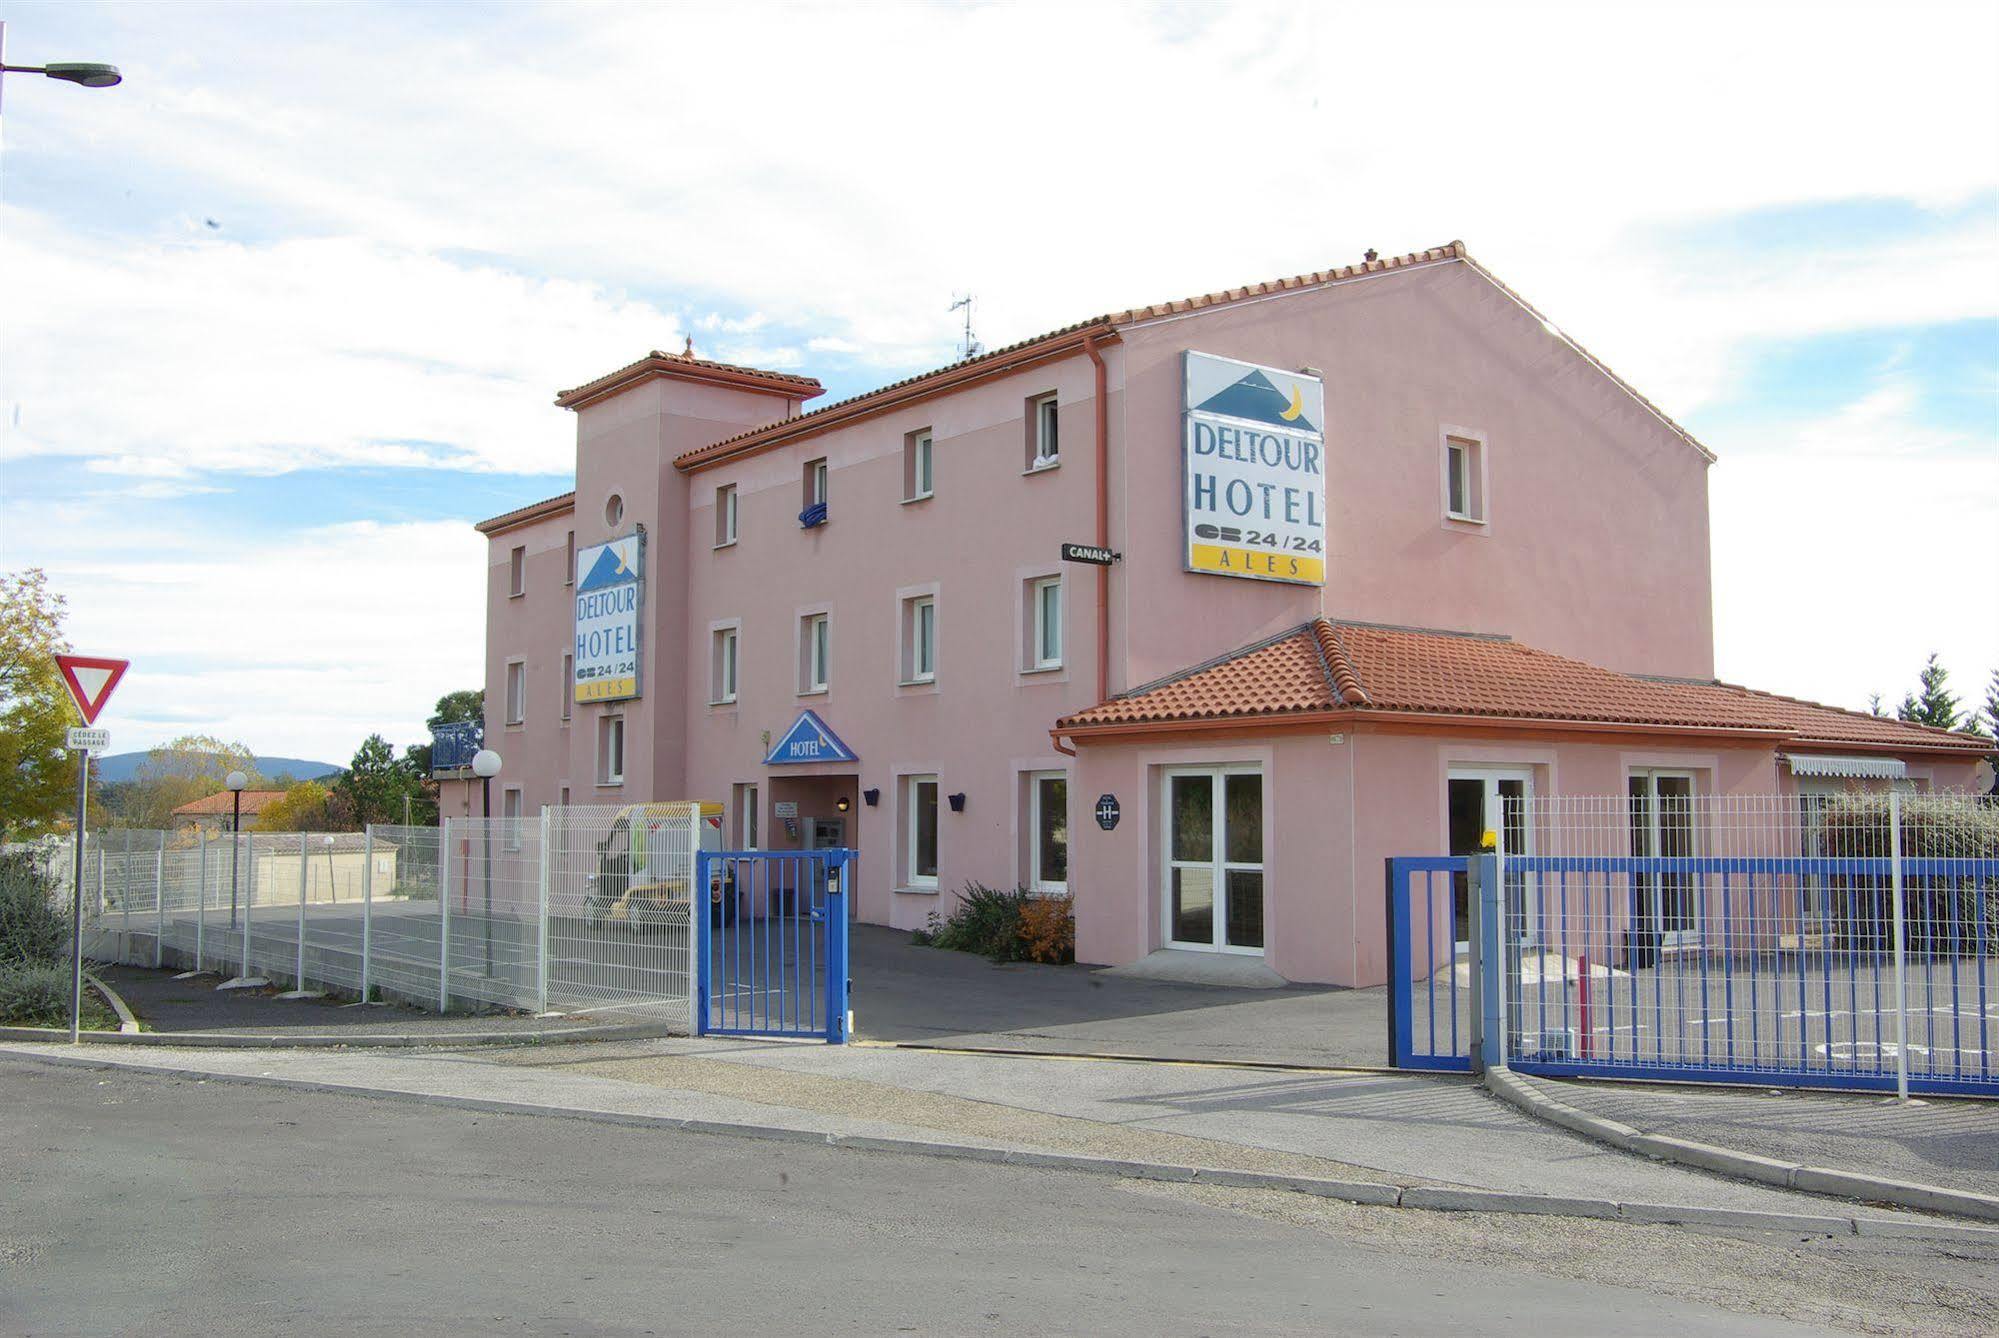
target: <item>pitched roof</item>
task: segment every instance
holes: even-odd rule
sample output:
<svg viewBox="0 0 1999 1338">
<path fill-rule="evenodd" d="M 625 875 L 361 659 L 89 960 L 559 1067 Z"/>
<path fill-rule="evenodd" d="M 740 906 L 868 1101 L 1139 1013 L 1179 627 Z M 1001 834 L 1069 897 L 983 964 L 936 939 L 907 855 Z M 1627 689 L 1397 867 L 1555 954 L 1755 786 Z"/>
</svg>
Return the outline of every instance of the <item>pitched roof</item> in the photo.
<svg viewBox="0 0 1999 1338">
<path fill-rule="evenodd" d="M 701 381 L 782 395 L 790 399 L 811 398 L 824 393 L 822 385 L 816 378 L 771 370 L 753 368 L 693 357 L 691 351 L 677 354 L 652 349 L 645 357 L 575 388 L 558 392 L 554 403 L 564 408 L 576 408 L 655 376 Z"/>
<path fill-rule="evenodd" d="M 523 524 L 574 509 L 575 491 L 565 493 L 512 510 L 476 523 L 474 529 L 488 535 Z"/>
<path fill-rule="evenodd" d="M 223 790 L 179 806 L 173 810 L 174 814 L 192 816 L 225 815 L 232 813 L 232 792 Z M 283 797 L 285 791 L 274 789 L 246 789 L 241 792 L 241 811 L 246 814 L 258 813 L 268 804 Z"/>
<path fill-rule="evenodd" d="M 1121 733 L 1229 723 L 1280 723 L 1289 718 L 1465 718 L 1765 737 L 1776 744 L 1978 753 L 1991 748 L 1987 740 L 1719 683 L 1653 679 L 1621 673 L 1496 637 L 1319 619 L 1062 719 L 1057 734 Z"/>
</svg>

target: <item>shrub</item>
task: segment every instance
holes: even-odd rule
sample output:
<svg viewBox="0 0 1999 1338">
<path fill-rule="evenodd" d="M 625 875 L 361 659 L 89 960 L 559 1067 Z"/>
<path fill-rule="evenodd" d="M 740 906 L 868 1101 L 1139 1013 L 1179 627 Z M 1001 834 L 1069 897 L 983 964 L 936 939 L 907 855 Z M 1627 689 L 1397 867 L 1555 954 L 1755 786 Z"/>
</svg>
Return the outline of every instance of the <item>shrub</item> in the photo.
<svg viewBox="0 0 1999 1338">
<path fill-rule="evenodd" d="M 39 1026 L 64 1026 L 68 1022 L 71 999 L 71 974 L 66 967 L 48 963 L 0 965 L 0 1025 Z M 112 1017 L 88 986 L 84 993 L 83 1027 L 92 1029 L 109 1027 Z"/>
<path fill-rule="evenodd" d="M 1022 908 L 1020 916 L 1020 936 L 1028 958 L 1033 961 L 1049 963 L 1074 962 L 1075 928 L 1070 902 L 1064 897 L 1030 898 Z"/>
<path fill-rule="evenodd" d="M 51 881 L 25 853 L 0 855 L 0 966 L 60 963 L 67 960 L 70 934 L 67 914 L 58 904 Z"/>
<path fill-rule="evenodd" d="M 998 963 L 1027 959 L 1020 931 L 1022 910 L 1030 898 L 1025 889 L 1000 890 L 976 883 L 967 883 L 949 916 L 934 921 L 927 934 L 929 945 L 942 949 L 979 953 Z"/>
</svg>

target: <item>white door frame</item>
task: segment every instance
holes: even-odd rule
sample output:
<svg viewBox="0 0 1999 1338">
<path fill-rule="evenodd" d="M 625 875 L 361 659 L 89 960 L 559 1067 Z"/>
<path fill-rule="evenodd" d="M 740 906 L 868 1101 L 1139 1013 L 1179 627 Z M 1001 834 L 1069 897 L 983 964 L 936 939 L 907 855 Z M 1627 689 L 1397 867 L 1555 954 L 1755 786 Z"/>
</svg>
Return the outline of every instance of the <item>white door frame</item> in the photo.
<svg viewBox="0 0 1999 1338">
<path fill-rule="evenodd" d="M 1168 948 L 1259 956 L 1266 955 L 1268 941 L 1269 901 L 1268 785 L 1265 770 L 1261 763 L 1231 763 L 1211 765 L 1178 765 L 1162 768 L 1159 772 L 1161 824 L 1160 902 L 1161 940 Z M 1175 864 L 1203 867 L 1199 862 L 1173 858 L 1174 815 L 1172 801 L 1173 779 L 1190 776 L 1208 777 L 1211 787 L 1211 859 L 1205 866 L 1216 874 L 1210 942 L 1204 943 L 1175 939 L 1172 910 L 1172 874 Z M 1226 860 L 1226 776 L 1239 774 L 1256 775 L 1262 784 L 1258 822 L 1265 858 L 1256 864 Z M 1265 946 L 1247 947 L 1226 944 L 1229 872 L 1253 870 L 1261 874 Z"/>
<path fill-rule="evenodd" d="M 1627 796 L 1631 781 L 1644 780 L 1646 788 L 1648 857 L 1660 857 L 1662 842 L 1662 810 L 1658 782 L 1663 779 L 1686 781 L 1690 810 L 1688 817 L 1689 855 L 1698 855 L 1701 835 L 1691 804 L 1698 796 L 1698 776 L 1693 770 L 1673 767 L 1638 767 L 1630 770 L 1627 781 Z M 1689 918 L 1693 927 L 1665 929 L 1665 891 L 1661 875 L 1651 875 L 1646 894 L 1653 923 L 1661 928 L 1659 943 L 1663 947 L 1699 942 L 1702 936 L 1698 886 L 1690 893 Z"/>
<path fill-rule="evenodd" d="M 1449 812 L 1449 781 L 1478 781 L 1483 783 L 1482 817 L 1497 824 L 1488 829 L 1498 831 L 1504 842 L 1503 809 L 1498 787 L 1504 780 L 1521 782 L 1523 799 L 1529 803 L 1529 815 L 1535 792 L 1533 767 L 1525 765 L 1454 765 L 1447 768 L 1445 804 L 1446 837 L 1448 842 Z M 1523 901 L 1526 938 L 1537 942 L 1539 926 L 1530 883 L 1527 896 Z M 1534 835 L 1531 822 L 1523 820 L 1524 850 L 1506 850 L 1507 855 L 1530 855 L 1534 853 Z M 1469 940 L 1459 939 L 1456 946 L 1460 953 L 1469 951 Z M 1468 932 L 1468 917 L 1457 926 L 1458 932 Z"/>
</svg>

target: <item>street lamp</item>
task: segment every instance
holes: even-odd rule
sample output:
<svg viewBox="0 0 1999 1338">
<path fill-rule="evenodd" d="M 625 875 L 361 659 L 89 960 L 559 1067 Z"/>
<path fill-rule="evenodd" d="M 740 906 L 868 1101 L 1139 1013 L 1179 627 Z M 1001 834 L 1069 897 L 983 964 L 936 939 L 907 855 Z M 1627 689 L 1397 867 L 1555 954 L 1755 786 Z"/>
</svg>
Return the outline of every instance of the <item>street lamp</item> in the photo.
<svg viewBox="0 0 1999 1338">
<path fill-rule="evenodd" d="M 248 776 L 242 770 L 233 770 L 225 777 L 225 787 L 232 793 L 231 917 L 230 924 L 232 930 L 236 924 L 238 899 L 238 856 L 240 849 L 240 807 L 241 793 L 248 783 Z"/>
<path fill-rule="evenodd" d="M 482 796 L 482 833 L 484 876 L 484 922 L 485 974 L 489 979 L 493 974 L 492 907 L 492 860 L 490 814 L 490 780 L 501 771 L 502 758 L 496 751 L 481 748 L 472 759 L 472 771 L 481 780 Z"/>
<path fill-rule="evenodd" d="M 38 67 L 0 64 L 0 73 L 38 73 L 55 80 L 70 82 L 89 88 L 103 88 L 118 85 L 123 79 L 117 67 L 108 64 L 84 62 L 58 62 Z"/>
<path fill-rule="evenodd" d="M 324 836 L 325 849 L 328 859 L 329 891 L 329 903 L 337 903 L 337 885 L 334 858 L 335 836 L 329 833 Z"/>
</svg>

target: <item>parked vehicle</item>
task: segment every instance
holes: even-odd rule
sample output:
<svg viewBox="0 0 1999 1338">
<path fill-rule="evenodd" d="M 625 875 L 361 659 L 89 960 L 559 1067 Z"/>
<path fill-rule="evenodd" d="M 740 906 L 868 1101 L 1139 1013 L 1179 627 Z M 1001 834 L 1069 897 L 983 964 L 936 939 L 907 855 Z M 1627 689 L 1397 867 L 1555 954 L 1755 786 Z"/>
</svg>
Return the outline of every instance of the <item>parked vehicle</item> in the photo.
<svg viewBox="0 0 1999 1338">
<path fill-rule="evenodd" d="M 590 876 L 584 911 L 591 925 L 623 924 L 631 928 L 688 924 L 690 867 L 684 830 L 691 816 L 698 832 L 699 850 L 716 851 L 722 849 L 722 808 L 713 803 L 663 802 L 628 806 L 619 812 L 609 832 L 597 846 L 597 870 Z M 711 926 L 733 925 L 738 914 L 733 875 L 726 862 L 718 862 L 706 888 Z"/>
</svg>

